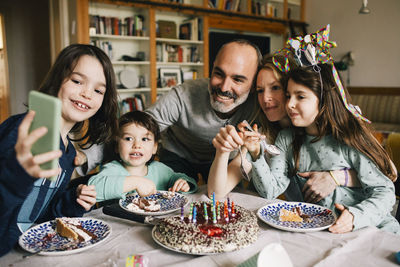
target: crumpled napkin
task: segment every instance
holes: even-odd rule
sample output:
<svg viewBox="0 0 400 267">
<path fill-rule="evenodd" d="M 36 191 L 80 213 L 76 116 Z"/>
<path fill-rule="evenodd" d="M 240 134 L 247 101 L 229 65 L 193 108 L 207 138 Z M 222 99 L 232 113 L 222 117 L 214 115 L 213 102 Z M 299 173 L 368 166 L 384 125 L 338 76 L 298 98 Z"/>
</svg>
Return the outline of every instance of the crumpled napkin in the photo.
<svg viewBox="0 0 400 267">
<path fill-rule="evenodd" d="M 293 267 L 292 263 L 289 256 L 283 246 L 279 243 L 271 243 L 266 246 L 258 253 L 239 265 L 237 267 Z"/>
</svg>

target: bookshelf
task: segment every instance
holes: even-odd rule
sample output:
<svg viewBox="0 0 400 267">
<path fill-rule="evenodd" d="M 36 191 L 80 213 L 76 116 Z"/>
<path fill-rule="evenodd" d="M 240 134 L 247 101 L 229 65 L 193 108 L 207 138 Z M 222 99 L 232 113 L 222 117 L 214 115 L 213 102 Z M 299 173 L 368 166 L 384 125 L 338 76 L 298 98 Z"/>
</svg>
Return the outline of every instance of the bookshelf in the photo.
<svg viewBox="0 0 400 267">
<path fill-rule="evenodd" d="M 288 26 L 291 22 L 297 25 L 307 25 L 304 21 L 304 12 L 305 0 L 137 0 L 133 1 L 97 0 L 77 0 L 77 10 L 76 8 L 78 42 L 104 44 L 111 43 L 111 57 L 119 83 L 119 72 L 127 69 L 132 71 L 141 77 L 140 87 L 119 89 L 118 92 L 121 98 L 128 97 L 137 94 L 145 95 L 146 101 L 146 106 L 156 101 L 158 95 L 168 91 L 171 84 L 162 81 L 161 73 L 173 76 L 177 69 L 181 70 L 180 79 L 191 77 L 197 78 L 208 77 L 209 69 L 209 43 L 208 36 L 210 28 L 237 31 L 237 32 L 270 33 L 281 35 L 286 39 L 289 31 Z M 125 23 L 125 17 L 143 16 L 143 27 L 140 35 L 115 34 L 106 32 L 97 32 L 93 30 L 92 16 L 116 17 Z M 191 20 L 197 20 L 201 22 L 197 25 L 198 37 L 194 38 L 180 35 L 180 26 Z M 176 35 L 166 37 L 159 34 L 161 20 L 176 24 Z M 163 49 L 167 49 L 171 54 L 162 54 Z M 123 56 L 131 57 L 128 62 Z M 144 52 L 138 56 L 136 52 Z M 221 5 L 220 1 L 224 2 L 225 6 Z M 274 6 L 273 12 L 270 6 Z"/>
</svg>

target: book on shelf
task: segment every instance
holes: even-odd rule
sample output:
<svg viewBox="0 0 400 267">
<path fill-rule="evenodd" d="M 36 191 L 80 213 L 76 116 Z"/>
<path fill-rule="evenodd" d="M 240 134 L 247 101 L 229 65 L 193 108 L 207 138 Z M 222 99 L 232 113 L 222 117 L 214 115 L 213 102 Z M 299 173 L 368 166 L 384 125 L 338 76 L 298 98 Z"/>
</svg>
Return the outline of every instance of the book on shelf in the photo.
<svg viewBox="0 0 400 267">
<path fill-rule="evenodd" d="M 144 94 L 136 94 L 131 97 L 128 97 L 122 100 L 119 104 L 121 113 L 124 114 L 128 112 L 138 110 L 142 111 L 145 109 Z"/>
<path fill-rule="evenodd" d="M 173 45 L 165 43 L 156 43 L 156 58 L 157 62 L 197 62 L 201 61 L 199 49 L 196 45 L 192 46 L 188 45 Z"/>
<path fill-rule="evenodd" d="M 111 41 L 95 40 L 91 40 L 90 43 L 91 44 L 102 49 L 108 56 L 111 59 L 113 59 L 113 50 L 112 43 Z"/>
<path fill-rule="evenodd" d="M 144 17 L 140 15 L 136 15 L 131 17 L 126 17 L 122 19 L 121 18 L 105 16 L 94 15 L 90 15 L 90 24 L 89 28 L 90 32 L 90 35 L 101 34 L 113 35 L 134 36 L 143 36 L 144 32 L 143 25 Z"/>
<path fill-rule="evenodd" d="M 190 27 L 190 40 L 194 41 L 198 41 L 199 40 L 198 36 L 199 38 L 199 18 L 192 18 L 194 19 L 190 19 L 183 21 L 184 22 L 180 25 L 185 24 L 189 25 L 186 27 Z"/>
</svg>

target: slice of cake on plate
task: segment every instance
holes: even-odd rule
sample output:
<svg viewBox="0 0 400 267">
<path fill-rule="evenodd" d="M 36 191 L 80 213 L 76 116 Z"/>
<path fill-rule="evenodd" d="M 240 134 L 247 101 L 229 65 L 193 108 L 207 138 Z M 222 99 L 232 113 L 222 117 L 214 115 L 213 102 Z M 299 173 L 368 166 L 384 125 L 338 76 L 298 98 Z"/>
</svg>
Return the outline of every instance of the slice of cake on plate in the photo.
<svg viewBox="0 0 400 267">
<path fill-rule="evenodd" d="M 82 242 L 86 242 L 96 238 L 98 237 L 92 233 L 91 232 L 84 229 L 81 224 L 81 221 L 77 218 L 61 217 L 63 218 L 56 218 L 56 231 L 59 235 L 72 240 Z"/>
</svg>

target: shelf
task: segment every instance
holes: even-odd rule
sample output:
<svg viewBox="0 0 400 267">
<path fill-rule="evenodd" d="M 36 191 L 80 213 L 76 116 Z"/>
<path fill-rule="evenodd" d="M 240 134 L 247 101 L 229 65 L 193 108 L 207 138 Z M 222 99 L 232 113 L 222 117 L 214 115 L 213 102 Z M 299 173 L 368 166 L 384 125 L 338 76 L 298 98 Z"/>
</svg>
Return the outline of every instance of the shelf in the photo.
<svg viewBox="0 0 400 267">
<path fill-rule="evenodd" d="M 149 41 L 150 39 L 149 37 L 143 36 L 135 36 L 117 35 L 101 34 L 97 34 L 93 35 L 93 34 L 89 36 L 90 38 L 107 39 L 127 40 L 144 41 Z"/>
<path fill-rule="evenodd" d="M 139 88 L 117 89 L 117 92 L 120 94 L 131 93 L 129 94 L 133 93 L 148 92 L 152 91 L 151 90 L 151 88 L 150 88 L 142 87 L 144 88 Z"/>
<path fill-rule="evenodd" d="M 150 62 L 148 61 L 113 61 L 112 64 L 115 65 L 150 65 Z"/>
<path fill-rule="evenodd" d="M 162 38 L 156 38 L 156 42 L 172 43 L 179 44 L 186 44 L 199 45 L 203 45 L 203 41 L 199 41 L 187 40 L 180 39 Z"/>
<path fill-rule="evenodd" d="M 157 62 L 157 66 L 178 66 L 176 65 L 183 66 L 187 66 L 198 67 L 202 67 L 204 64 L 201 62 L 196 63 L 194 62 Z"/>
</svg>

